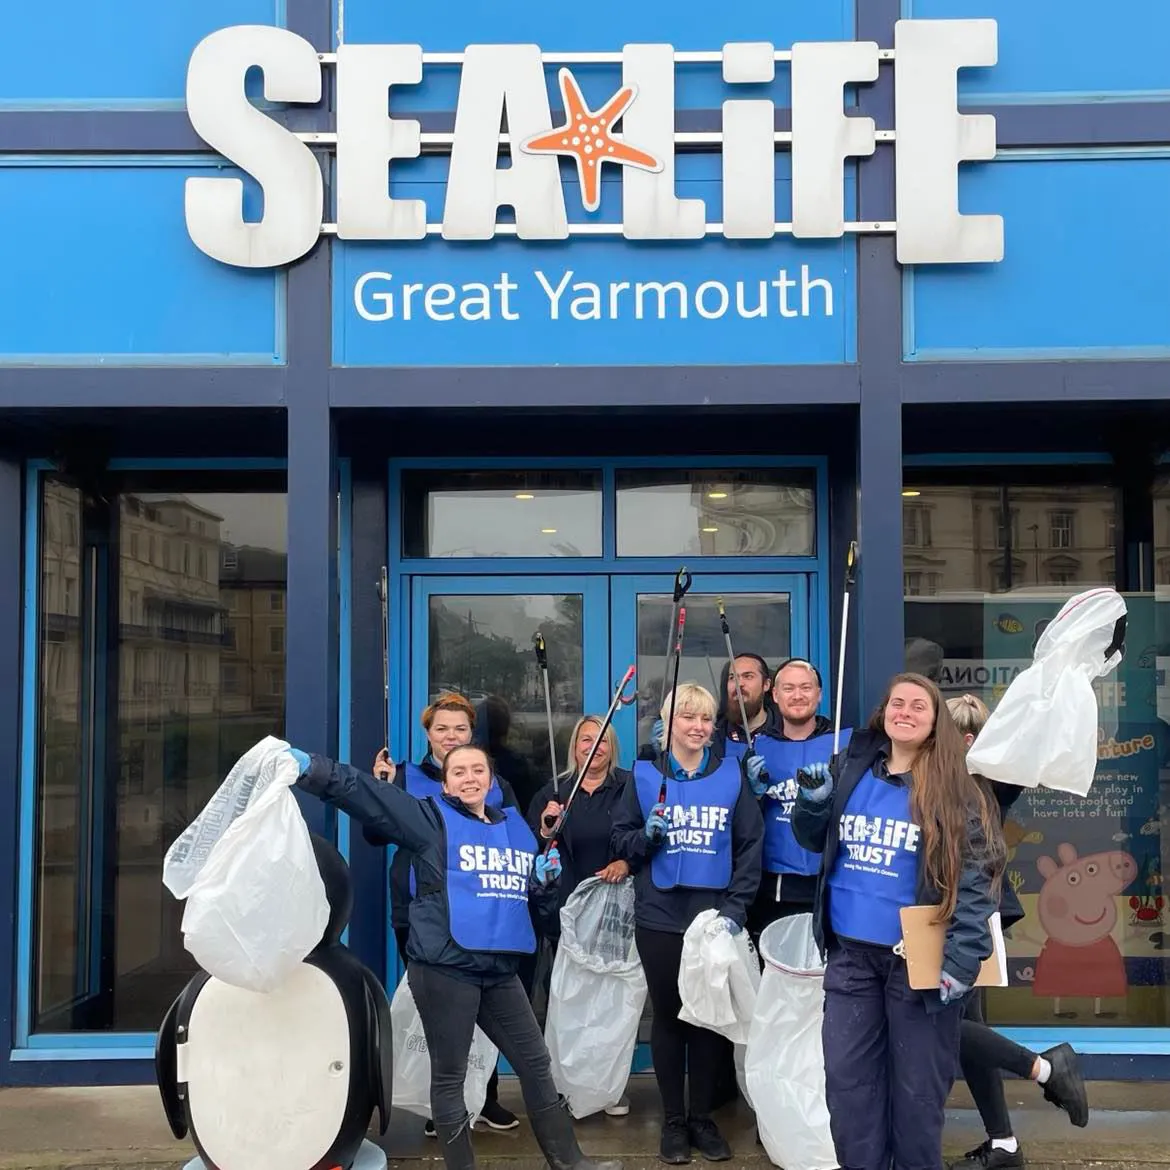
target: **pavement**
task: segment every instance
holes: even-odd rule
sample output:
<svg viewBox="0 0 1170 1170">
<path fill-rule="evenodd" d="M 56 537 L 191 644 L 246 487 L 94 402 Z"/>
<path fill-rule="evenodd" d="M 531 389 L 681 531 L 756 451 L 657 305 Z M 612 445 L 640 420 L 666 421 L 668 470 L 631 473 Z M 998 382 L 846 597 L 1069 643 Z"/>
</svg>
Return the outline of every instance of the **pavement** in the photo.
<svg viewBox="0 0 1170 1170">
<path fill-rule="evenodd" d="M 0 1090 L 0 1170 L 180 1170 L 195 1153 L 189 1142 L 175 1141 L 166 1124 L 157 1091 L 152 1087 L 109 1088 L 17 1088 Z M 1036 1085 L 1010 1079 L 1006 1085 L 1015 1129 L 1031 1170 L 1073 1170 L 1077 1168 L 1170 1166 L 1170 1086 L 1164 1082 L 1089 1082 L 1091 1117 L 1087 1129 L 1072 1128 L 1065 1114 L 1047 1103 Z M 637 1076 L 630 1083 L 631 1114 L 624 1118 L 592 1117 L 576 1123 L 581 1145 L 587 1154 L 623 1158 L 628 1170 L 662 1170 L 656 1159 L 661 1114 L 652 1076 Z M 539 1170 L 544 1165 L 525 1121 L 518 1129 L 504 1134 L 476 1129 L 475 1146 L 480 1164 L 496 1170 Z M 421 1119 L 398 1111 L 382 1143 L 395 1170 L 426 1170 L 442 1159 L 434 1140 L 423 1138 Z M 754 1116 L 742 1100 L 716 1115 L 736 1155 L 728 1166 L 767 1170 L 772 1166 L 755 1139 Z M 949 1159 L 979 1144 L 984 1135 L 964 1086 L 959 1084 L 949 1103 L 945 1147 Z M 500 1087 L 503 1102 L 523 1116 L 523 1105 L 515 1080 L 506 1077 Z"/>
</svg>

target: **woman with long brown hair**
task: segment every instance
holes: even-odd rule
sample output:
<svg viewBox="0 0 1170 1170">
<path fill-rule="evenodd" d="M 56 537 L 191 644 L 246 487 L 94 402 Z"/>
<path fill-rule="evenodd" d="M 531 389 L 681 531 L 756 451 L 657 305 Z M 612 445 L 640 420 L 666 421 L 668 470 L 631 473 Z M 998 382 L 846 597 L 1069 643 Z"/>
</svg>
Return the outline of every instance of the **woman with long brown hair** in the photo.
<svg viewBox="0 0 1170 1170">
<path fill-rule="evenodd" d="M 799 791 L 792 824 L 799 843 L 822 856 L 814 905 L 814 932 L 827 960 L 823 1033 L 827 1100 L 836 1153 L 842 1170 L 934 1170 L 940 1165 L 945 1102 L 955 1078 L 963 1003 L 992 947 L 989 918 L 997 910 L 1005 853 L 998 811 L 983 786 L 965 768 L 965 745 L 934 683 L 919 674 L 896 674 L 867 729 L 855 731 L 846 749 L 828 765 L 819 764 L 798 773 Z M 947 930 L 939 989 L 917 992 L 909 987 L 905 962 L 895 950 L 901 939 L 900 909 L 915 904 L 935 904 Z"/>
</svg>

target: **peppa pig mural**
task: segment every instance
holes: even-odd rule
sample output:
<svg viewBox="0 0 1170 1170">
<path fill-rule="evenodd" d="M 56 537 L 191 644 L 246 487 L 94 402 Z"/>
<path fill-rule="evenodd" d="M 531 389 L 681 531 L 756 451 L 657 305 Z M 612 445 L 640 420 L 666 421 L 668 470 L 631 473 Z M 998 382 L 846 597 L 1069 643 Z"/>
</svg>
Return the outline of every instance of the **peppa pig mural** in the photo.
<svg viewBox="0 0 1170 1170">
<path fill-rule="evenodd" d="M 1118 919 L 1117 897 L 1137 877 L 1138 867 L 1132 855 L 1122 851 L 1098 852 L 1080 858 L 1074 845 L 1062 842 L 1057 849 L 1058 861 L 1048 856 L 1039 856 L 1036 866 L 1044 880 L 1037 902 L 1038 917 L 1047 937 L 1036 963 L 1033 994 L 1054 999 L 1054 1011 L 1060 1015 L 1060 997 L 1089 997 L 1095 1000 L 1095 1012 L 1100 1016 L 1102 998 L 1126 996 L 1128 986 L 1124 960 L 1112 934 Z"/>
</svg>

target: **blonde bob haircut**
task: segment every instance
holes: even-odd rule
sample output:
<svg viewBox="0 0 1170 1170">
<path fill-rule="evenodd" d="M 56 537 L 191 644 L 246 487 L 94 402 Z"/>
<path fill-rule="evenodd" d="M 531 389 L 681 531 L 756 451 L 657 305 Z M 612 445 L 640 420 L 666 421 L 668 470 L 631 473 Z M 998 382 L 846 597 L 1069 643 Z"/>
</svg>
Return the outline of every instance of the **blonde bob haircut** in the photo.
<svg viewBox="0 0 1170 1170">
<path fill-rule="evenodd" d="M 588 724 L 599 730 L 604 721 L 604 716 L 599 715 L 585 714 L 576 721 L 569 739 L 569 759 L 566 767 L 560 774 L 560 778 L 572 780 L 576 776 L 577 768 L 575 761 L 575 746 L 582 729 Z M 618 737 L 611 723 L 607 728 L 603 738 L 609 749 L 609 767 L 610 771 L 617 767 L 620 753 Z"/>
<path fill-rule="evenodd" d="M 979 698 L 968 693 L 948 700 L 946 704 L 951 717 L 961 735 L 978 736 L 990 717 L 989 709 Z"/>
<path fill-rule="evenodd" d="M 716 718 L 717 706 L 715 699 L 709 691 L 696 682 L 686 682 L 679 685 L 675 693 L 674 706 L 675 714 L 691 714 L 709 717 L 713 722 Z M 663 735 L 658 746 L 661 750 L 665 750 L 668 729 L 666 725 L 671 713 L 671 694 L 668 692 L 660 712 L 660 717 L 663 723 Z"/>
</svg>

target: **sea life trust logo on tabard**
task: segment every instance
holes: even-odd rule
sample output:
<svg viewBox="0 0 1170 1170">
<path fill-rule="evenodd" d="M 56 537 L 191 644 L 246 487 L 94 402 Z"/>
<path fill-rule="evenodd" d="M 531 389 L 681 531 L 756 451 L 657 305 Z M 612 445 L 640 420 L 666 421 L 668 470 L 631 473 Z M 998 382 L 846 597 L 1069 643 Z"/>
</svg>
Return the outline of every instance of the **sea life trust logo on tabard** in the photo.
<svg viewBox="0 0 1170 1170">
<path fill-rule="evenodd" d="M 576 161 L 584 209 L 593 213 L 600 206 L 601 168 L 606 162 L 656 173 L 664 169 L 662 160 L 627 143 L 613 132 L 613 127 L 637 98 L 636 86 L 624 86 L 599 110 L 593 111 L 585 103 L 579 85 L 570 70 L 562 68 L 557 75 L 566 113 L 565 123 L 546 134 L 535 135 L 522 142 L 521 150 L 530 154 L 549 154 L 570 157 Z"/>
</svg>

